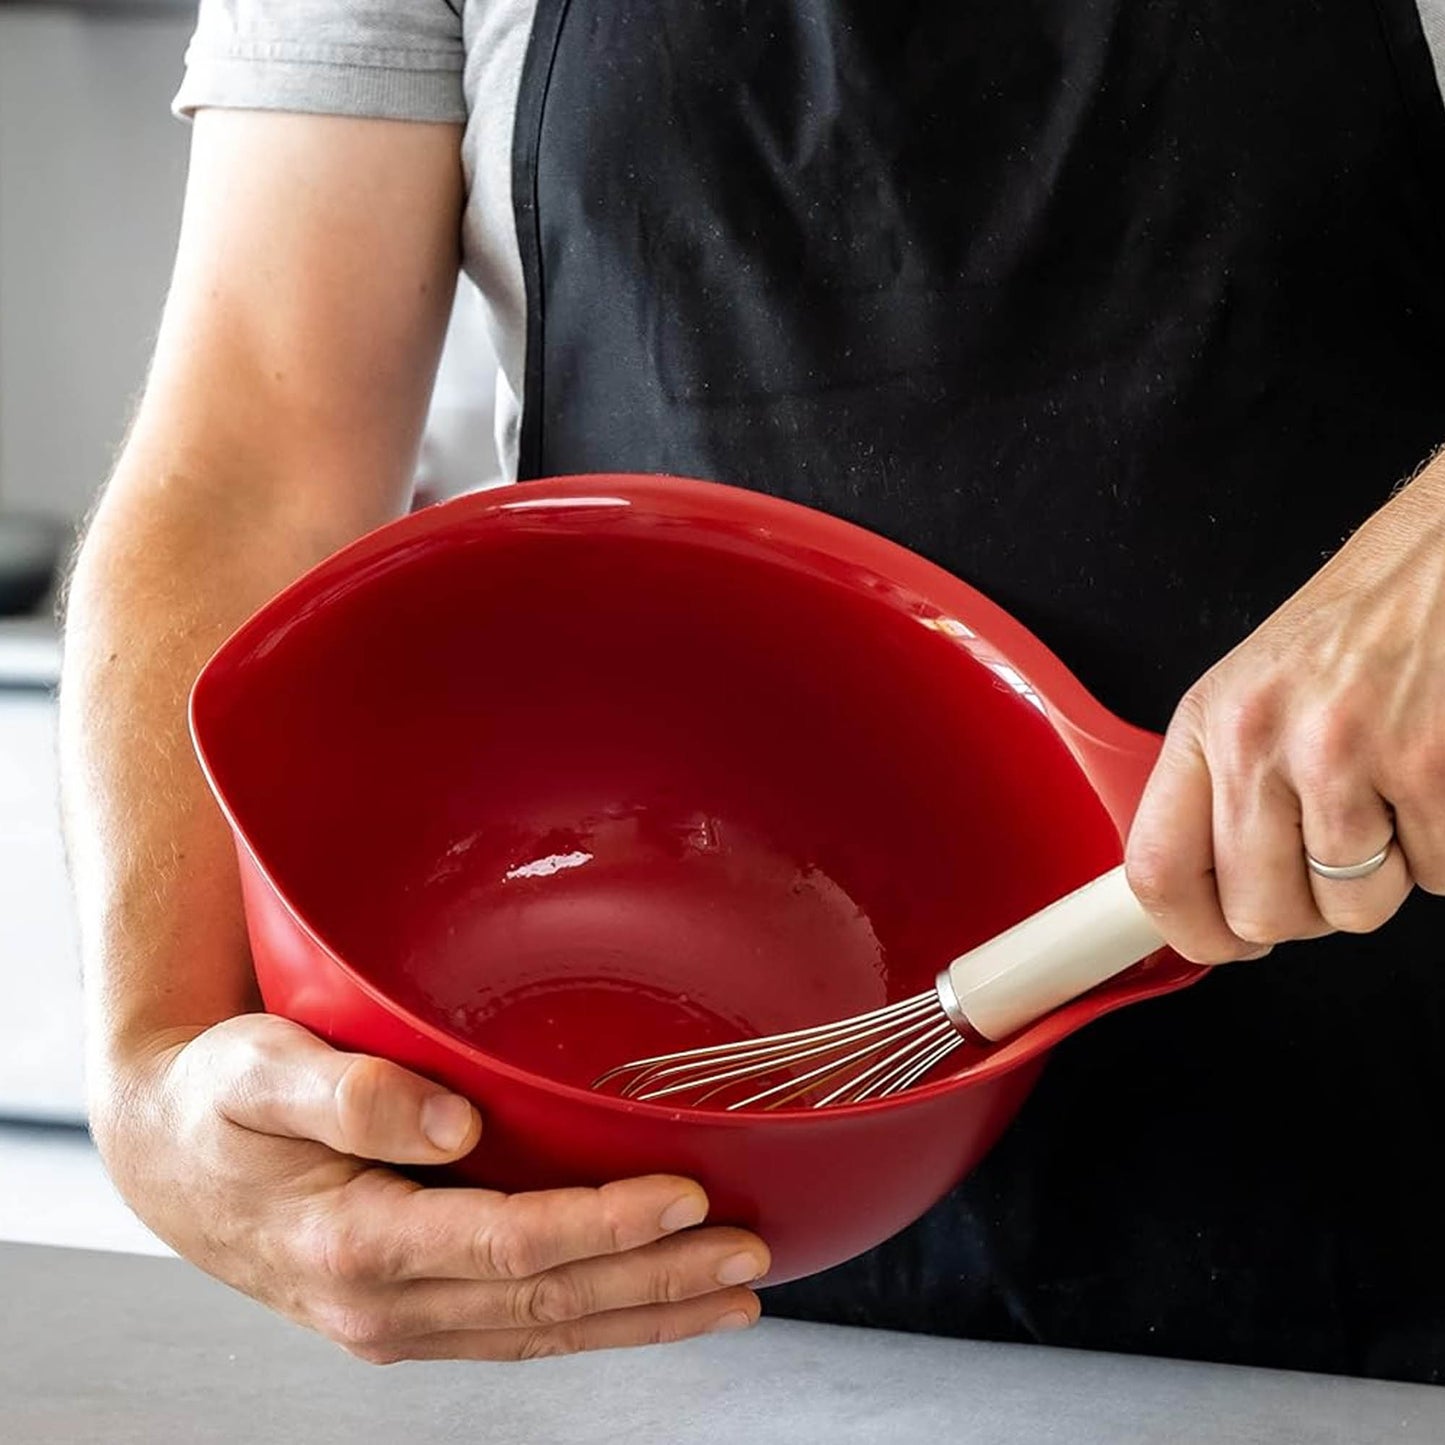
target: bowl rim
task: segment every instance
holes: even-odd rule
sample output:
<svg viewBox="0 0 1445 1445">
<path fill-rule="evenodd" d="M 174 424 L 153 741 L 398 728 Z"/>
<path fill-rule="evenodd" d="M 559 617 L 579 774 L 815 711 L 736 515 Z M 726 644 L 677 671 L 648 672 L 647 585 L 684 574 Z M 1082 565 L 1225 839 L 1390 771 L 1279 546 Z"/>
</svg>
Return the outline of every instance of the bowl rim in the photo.
<svg viewBox="0 0 1445 1445">
<path fill-rule="evenodd" d="M 228 636 L 201 668 L 189 693 L 187 715 L 193 748 L 213 797 L 253 868 L 313 947 L 386 1013 L 475 1068 L 566 1100 L 619 1113 L 717 1127 L 755 1126 L 763 1118 L 781 1127 L 821 1118 L 858 1118 L 963 1093 L 1023 1066 L 1092 1021 L 1118 1008 L 1191 985 L 1210 970 L 1163 948 L 1107 983 L 1054 1011 L 946 1077 L 883 1099 L 813 1108 L 736 1111 L 630 1099 L 555 1079 L 498 1057 L 392 999 L 343 958 L 314 927 L 265 864 L 220 784 L 204 735 L 212 698 L 245 658 L 275 646 L 325 598 L 350 591 L 406 562 L 425 542 L 449 539 L 456 546 L 467 545 L 465 524 L 525 511 L 557 513 L 639 506 L 681 523 L 707 521 L 747 526 L 753 537 L 827 555 L 927 602 L 937 618 L 918 618 L 941 628 L 983 665 L 1008 668 L 1013 685 L 1043 711 L 1066 744 L 1069 732 L 1101 749 L 1151 766 L 1161 739 L 1108 711 L 1031 631 L 970 584 L 898 543 L 830 513 L 748 488 L 663 473 L 583 473 L 498 485 L 439 502 L 384 523 L 323 559 L 271 598 Z M 1130 820 L 1101 796 L 1103 804 L 1122 836 Z M 1070 747 L 1087 780 L 1089 769 Z"/>
</svg>

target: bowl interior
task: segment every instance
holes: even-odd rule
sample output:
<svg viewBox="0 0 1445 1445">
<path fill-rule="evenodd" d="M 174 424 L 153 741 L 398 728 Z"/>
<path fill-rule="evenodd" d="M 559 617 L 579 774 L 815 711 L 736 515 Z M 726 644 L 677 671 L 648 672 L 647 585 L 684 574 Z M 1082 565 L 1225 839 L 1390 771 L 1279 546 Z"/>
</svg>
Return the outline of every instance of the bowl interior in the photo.
<svg viewBox="0 0 1445 1445">
<path fill-rule="evenodd" d="M 324 588 L 294 588 L 250 629 L 196 712 L 197 734 L 217 789 L 255 857 L 304 924 L 386 997 L 484 1051 L 564 1083 L 581 1084 L 626 1058 L 822 1022 L 926 990 L 942 963 L 1119 861 L 1119 832 L 1046 717 L 1011 683 L 938 628 L 928 608 L 887 580 L 815 551 L 711 520 L 684 524 L 635 505 L 587 516 L 493 508 L 338 569 Z"/>
</svg>

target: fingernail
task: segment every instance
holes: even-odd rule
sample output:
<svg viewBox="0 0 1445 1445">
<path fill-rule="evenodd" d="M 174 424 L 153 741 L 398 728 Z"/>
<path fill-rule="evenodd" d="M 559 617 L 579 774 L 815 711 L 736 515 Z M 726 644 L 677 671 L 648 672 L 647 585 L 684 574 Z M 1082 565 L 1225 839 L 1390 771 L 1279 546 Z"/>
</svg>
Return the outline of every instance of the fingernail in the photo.
<svg viewBox="0 0 1445 1445">
<path fill-rule="evenodd" d="M 723 1332 L 744 1329 L 750 1327 L 753 1321 L 746 1313 L 739 1311 L 731 1311 L 722 1315 L 709 1326 L 708 1332 Z"/>
<path fill-rule="evenodd" d="M 763 1272 L 760 1264 L 754 1255 L 747 1253 L 738 1253 L 724 1259 L 717 1269 L 715 1277 L 718 1283 L 724 1285 L 732 1285 L 741 1284 L 757 1278 Z"/>
<path fill-rule="evenodd" d="M 472 1128 L 472 1110 L 467 1101 L 456 1095 L 436 1094 L 424 1101 L 421 1112 L 421 1126 L 428 1140 L 437 1148 L 449 1152 L 454 1151 L 462 1145 Z"/>
<path fill-rule="evenodd" d="M 665 1209 L 659 1218 L 660 1227 L 665 1231 L 674 1231 L 701 1223 L 706 1216 L 706 1202 L 695 1195 L 690 1194 L 676 1200 Z"/>
</svg>

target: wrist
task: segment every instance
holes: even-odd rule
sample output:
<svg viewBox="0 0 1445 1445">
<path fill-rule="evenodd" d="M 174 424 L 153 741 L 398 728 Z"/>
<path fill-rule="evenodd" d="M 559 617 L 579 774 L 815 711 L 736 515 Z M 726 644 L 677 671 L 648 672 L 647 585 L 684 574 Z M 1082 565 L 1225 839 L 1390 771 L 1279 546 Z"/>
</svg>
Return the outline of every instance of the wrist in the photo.
<svg viewBox="0 0 1445 1445">
<path fill-rule="evenodd" d="M 1419 472 L 1349 538 L 1324 571 L 1335 573 L 1346 587 L 1404 575 L 1411 576 L 1434 593 L 1440 581 L 1442 554 L 1439 543 L 1445 536 L 1445 448 L 1441 449 Z"/>
<path fill-rule="evenodd" d="M 90 1130 L 103 1156 L 108 1157 L 110 1145 L 120 1137 L 141 1129 L 157 1114 L 169 1075 L 183 1050 L 205 1030 L 197 1025 L 137 1031 L 92 1042 L 87 1052 L 87 1102 Z"/>
</svg>

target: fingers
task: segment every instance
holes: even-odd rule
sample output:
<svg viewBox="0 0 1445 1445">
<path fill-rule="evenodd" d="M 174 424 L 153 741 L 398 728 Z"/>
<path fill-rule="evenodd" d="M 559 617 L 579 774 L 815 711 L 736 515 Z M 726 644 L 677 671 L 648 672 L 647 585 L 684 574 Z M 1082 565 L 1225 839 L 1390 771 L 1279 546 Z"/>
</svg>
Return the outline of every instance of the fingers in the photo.
<svg viewBox="0 0 1445 1445">
<path fill-rule="evenodd" d="M 390 1363 L 405 1359 L 522 1360 L 588 1351 L 674 1342 L 706 1333 L 747 1328 L 756 1322 L 761 1312 L 760 1302 L 750 1291 L 738 1290 L 676 1304 L 648 1306 L 595 1315 L 574 1322 L 510 1330 L 453 1331 L 352 1350 L 374 1363 Z"/>
<path fill-rule="evenodd" d="M 717 1228 L 655 1243 L 630 1252 L 578 1262 L 506 1283 L 507 1287 L 456 1280 L 424 1280 L 402 1286 L 389 1306 L 387 1323 L 394 1337 L 411 1338 L 433 1333 L 483 1329 L 536 1328 L 575 1321 L 598 1314 L 695 1299 L 756 1280 L 767 1272 L 769 1253 L 756 1238 L 739 1229 Z"/>
<path fill-rule="evenodd" d="M 740 1228 L 692 1229 L 707 1217 L 708 1200 L 695 1181 L 660 1174 L 601 1186 L 513 1195 L 478 1189 L 427 1189 L 388 1170 L 359 1167 L 302 1207 L 283 1231 L 291 1297 L 302 1280 L 300 1317 L 362 1358 L 513 1358 L 680 1338 L 712 1328 L 727 1314 L 744 1325 L 757 1317 L 758 1303 L 745 1284 L 766 1274 L 771 1259 L 764 1243 Z M 216 1092 L 219 1114 L 259 1139 L 311 1140 L 341 1154 L 430 1162 L 442 1152 L 426 1140 L 430 1104 L 452 1097 L 427 1081 L 389 1064 L 332 1050 L 304 1030 L 267 1016 L 251 1016 L 209 1030 L 203 1067 Z M 462 1148 L 476 1138 L 476 1113 L 468 1108 Z"/>
<path fill-rule="evenodd" d="M 1414 884 L 1433 894 L 1445 894 L 1445 735 L 1438 726 L 1397 753 L 1381 771 L 1379 789 L 1394 807 L 1398 849 L 1402 852 Z"/>
<path fill-rule="evenodd" d="M 1230 933 L 1257 947 L 1270 947 L 1286 940 L 1320 936 L 1332 928 L 1321 915 L 1312 890 L 1301 839 L 1300 800 L 1279 772 L 1240 760 L 1241 766 L 1214 765 L 1213 785 L 1215 875 L 1221 910 Z"/>
<path fill-rule="evenodd" d="M 1445 799 L 1427 798 L 1413 804 L 1399 804 L 1396 808 L 1397 847 L 1415 884 L 1431 894 L 1445 894 Z"/>
<path fill-rule="evenodd" d="M 482 1126 L 477 1112 L 466 1100 L 402 1067 L 374 1057 L 338 1052 L 304 1029 L 274 1016 L 257 1014 L 237 1017 L 211 1031 L 209 1067 L 213 1070 L 218 1108 L 232 1123 L 263 1134 L 317 1141 L 343 1154 L 399 1164 L 433 1164 L 460 1157 L 475 1145 Z"/>
<path fill-rule="evenodd" d="M 1258 955 L 1260 947 L 1239 937 L 1228 925 L 1221 906 L 1214 871 L 1213 781 L 1187 707 L 1180 707 L 1143 796 L 1127 841 L 1125 867 L 1130 887 L 1172 948 L 1193 962 L 1214 963 Z"/>
<path fill-rule="evenodd" d="M 731 1311 L 756 1319 L 756 1300 L 744 1285 L 765 1275 L 771 1259 L 764 1243 L 742 1228 L 687 1228 L 704 1214 L 707 1200 L 695 1183 L 670 1176 L 648 1176 L 601 1187 L 507 1196 L 482 1190 L 428 1189 L 383 1170 L 368 1170 L 329 1197 L 325 1209 L 313 1213 L 300 1253 L 309 1280 L 307 1322 L 361 1358 L 511 1358 L 678 1338 L 706 1330 Z M 453 1278 L 435 1277 L 438 1269 L 464 1271 Z"/>
<path fill-rule="evenodd" d="M 519 1280 L 578 1261 L 635 1250 L 682 1229 L 701 1223 L 707 1212 L 707 1197 L 697 1183 L 674 1176 L 656 1174 L 595 1187 L 480 1196 L 474 1189 L 411 1189 L 402 1207 L 390 1212 L 386 1224 L 392 1251 L 391 1276 L 398 1279 Z"/>
<path fill-rule="evenodd" d="M 1320 863 L 1337 866 L 1355 865 L 1372 857 L 1394 838 L 1395 824 L 1390 808 L 1366 777 L 1358 775 L 1306 786 L 1302 798 L 1302 847 Z M 1392 846 L 1383 866 L 1363 878 L 1340 880 L 1325 879 L 1306 867 L 1306 876 L 1320 914 L 1332 929 L 1355 933 L 1371 932 L 1389 920 L 1406 899 L 1413 883 L 1406 856 L 1400 847 Z"/>
</svg>

